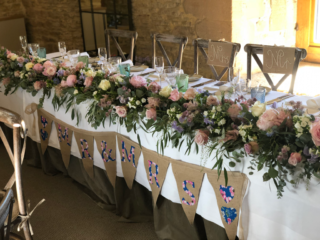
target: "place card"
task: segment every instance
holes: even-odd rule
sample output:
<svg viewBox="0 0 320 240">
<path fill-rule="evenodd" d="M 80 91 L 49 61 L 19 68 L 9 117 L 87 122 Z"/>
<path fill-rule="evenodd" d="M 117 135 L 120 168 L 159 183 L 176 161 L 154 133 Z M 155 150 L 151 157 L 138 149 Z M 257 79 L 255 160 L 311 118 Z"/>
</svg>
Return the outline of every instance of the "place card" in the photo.
<svg viewBox="0 0 320 240">
<path fill-rule="evenodd" d="M 281 47 L 280 47 L 267 46 L 263 47 L 263 72 L 266 73 L 277 73 L 288 74 L 292 74 L 295 58 L 295 48 Z"/>
<path fill-rule="evenodd" d="M 233 44 L 232 43 L 222 42 L 209 42 L 208 45 L 208 55 L 207 64 L 209 65 L 226 67 L 230 67 L 230 63 L 233 46 Z"/>
</svg>

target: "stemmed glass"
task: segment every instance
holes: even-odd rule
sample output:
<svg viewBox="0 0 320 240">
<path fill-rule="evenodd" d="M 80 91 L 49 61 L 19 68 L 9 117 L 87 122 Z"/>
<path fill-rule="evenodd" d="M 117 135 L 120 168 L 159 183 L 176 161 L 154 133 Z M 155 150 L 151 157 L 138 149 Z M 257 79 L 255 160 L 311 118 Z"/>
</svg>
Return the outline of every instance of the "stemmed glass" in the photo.
<svg viewBox="0 0 320 240">
<path fill-rule="evenodd" d="M 116 72 L 118 69 L 118 67 L 122 60 L 121 57 L 112 57 L 108 58 L 108 64 L 109 62 L 112 66 L 112 68 L 111 72 Z"/>
<path fill-rule="evenodd" d="M 61 54 L 62 59 L 63 59 L 66 53 L 66 46 L 65 42 L 58 42 L 58 45 L 59 51 Z"/>
<path fill-rule="evenodd" d="M 70 62 L 71 62 L 72 66 L 73 66 L 77 63 L 78 59 L 78 58 L 80 55 L 80 51 L 78 50 L 71 50 L 67 52 L 68 57 Z"/>
<path fill-rule="evenodd" d="M 173 89 L 177 88 L 176 87 L 176 77 L 180 71 L 180 70 L 173 66 L 166 66 L 168 67 L 164 67 L 163 74 L 165 78 L 165 79 L 172 88 Z"/>
<path fill-rule="evenodd" d="M 26 54 L 27 46 L 27 41 L 26 36 L 19 36 L 19 38 L 22 48 Z"/>
<path fill-rule="evenodd" d="M 32 43 L 28 44 L 29 51 L 30 51 L 33 57 L 37 57 L 38 55 L 38 51 L 37 53 L 39 46 L 39 44 L 35 43 Z"/>
<path fill-rule="evenodd" d="M 106 48 L 102 47 L 97 49 L 99 50 L 98 51 L 99 59 L 103 61 L 103 60 L 107 59 L 107 53 Z"/>
<path fill-rule="evenodd" d="M 164 68 L 164 61 L 163 57 L 155 57 L 155 69 L 156 71 L 159 75 L 163 72 Z"/>
</svg>

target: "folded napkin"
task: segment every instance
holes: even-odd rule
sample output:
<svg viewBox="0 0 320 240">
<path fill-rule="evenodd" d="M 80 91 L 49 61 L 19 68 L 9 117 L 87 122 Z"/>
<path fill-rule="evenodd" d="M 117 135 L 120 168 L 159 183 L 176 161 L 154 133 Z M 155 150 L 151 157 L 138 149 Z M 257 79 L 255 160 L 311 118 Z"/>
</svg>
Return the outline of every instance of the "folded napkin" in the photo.
<svg viewBox="0 0 320 240">
<path fill-rule="evenodd" d="M 207 87 L 207 86 L 202 89 L 210 91 L 215 91 L 219 90 L 219 88 Z"/>
<path fill-rule="evenodd" d="M 88 53 L 87 52 L 84 52 L 80 53 L 80 56 L 87 56 L 89 58 L 90 57 Z"/>
<path fill-rule="evenodd" d="M 229 86 L 223 86 L 225 85 L 219 87 L 220 92 L 221 91 L 225 91 L 223 92 L 228 91 L 229 91 L 229 89 L 233 88 Z"/>
<path fill-rule="evenodd" d="M 315 97 L 315 98 L 307 100 L 307 105 L 308 113 L 312 114 L 320 111 L 320 97 Z"/>
<path fill-rule="evenodd" d="M 50 59 L 54 58 L 61 57 L 61 53 L 59 52 L 56 52 L 52 53 L 46 54 L 46 59 Z"/>
<path fill-rule="evenodd" d="M 141 72 L 148 68 L 149 67 L 145 65 L 142 65 L 138 66 L 134 66 L 130 68 L 131 72 Z"/>
<path fill-rule="evenodd" d="M 125 64 L 130 64 L 128 65 L 133 66 L 133 62 L 131 60 L 127 60 L 121 63 L 120 64 L 120 65 Z"/>
</svg>

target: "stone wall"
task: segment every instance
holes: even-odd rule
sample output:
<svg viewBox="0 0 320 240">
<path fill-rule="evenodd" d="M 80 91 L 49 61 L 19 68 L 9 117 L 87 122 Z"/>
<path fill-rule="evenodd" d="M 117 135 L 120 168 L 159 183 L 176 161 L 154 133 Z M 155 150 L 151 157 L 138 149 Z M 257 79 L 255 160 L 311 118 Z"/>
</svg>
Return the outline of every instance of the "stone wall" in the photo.
<svg viewBox="0 0 320 240">
<path fill-rule="evenodd" d="M 1 0 L 0 3 L 0 20 L 2 20 L 20 17 L 25 15 L 26 12 L 21 0 Z"/>
</svg>

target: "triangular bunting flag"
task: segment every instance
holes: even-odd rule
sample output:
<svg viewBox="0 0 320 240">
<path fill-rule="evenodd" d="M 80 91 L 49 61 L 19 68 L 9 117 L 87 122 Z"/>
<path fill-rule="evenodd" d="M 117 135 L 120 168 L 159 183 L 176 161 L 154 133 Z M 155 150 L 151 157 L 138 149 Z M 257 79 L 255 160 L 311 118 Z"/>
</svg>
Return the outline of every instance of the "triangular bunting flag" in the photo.
<svg viewBox="0 0 320 240">
<path fill-rule="evenodd" d="M 64 126 L 59 123 L 55 121 L 55 124 L 57 132 L 62 158 L 66 169 L 68 169 L 70 159 L 71 149 L 71 144 L 73 131 L 68 126 Z"/>
<path fill-rule="evenodd" d="M 99 152 L 104 164 L 107 174 L 108 177 L 113 187 L 115 187 L 116 177 L 116 133 L 114 132 L 107 132 L 102 135 L 104 136 L 94 136 L 97 146 Z"/>
<path fill-rule="evenodd" d="M 156 202 L 162 187 L 163 183 L 165 179 L 168 167 L 170 163 L 170 159 L 164 156 L 162 156 L 157 153 L 156 152 L 145 149 L 143 149 L 144 162 L 147 175 L 150 186 L 152 190 L 152 193 L 154 202 L 154 206 L 156 206 Z"/>
<path fill-rule="evenodd" d="M 173 171 L 177 184 L 179 194 L 183 209 L 190 223 L 193 224 L 195 216 L 198 203 L 200 190 L 202 183 L 204 173 L 200 168 L 195 168 L 190 164 L 186 164 L 180 161 L 172 161 L 172 167 Z"/>
<path fill-rule="evenodd" d="M 52 124 L 54 117 L 54 116 L 41 109 L 38 109 L 38 119 L 39 131 L 41 143 L 41 148 L 42 154 L 44 154 L 48 145 L 48 143 L 52 128 Z"/>
<path fill-rule="evenodd" d="M 235 172 L 228 172 L 228 186 L 225 186 L 225 179 L 223 175 L 220 175 L 219 180 L 218 177 L 217 171 L 213 170 L 207 172 L 208 179 L 212 186 L 215 192 L 216 197 L 221 218 L 227 234 L 229 240 L 235 240 L 237 233 L 240 209 L 242 205 L 242 202 L 246 189 L 247 178 L 244 174 Z"/>
<path fill-rule="evenodd" d="M 85 134 L 81 131 L 74 131 L 76 142 L 77 142 L 82 161 L 84 169 L 92 179 L 94 178 L 93 165 L 93 136 L 91 135 Z"/>
<path fill-rule="evenodd" d="M 135 177 L 136 171 L 136 170 L 140 156 L 141 150 L 139 145 L 134 142 L 123 136 L 118 135 L 118 145 L 119 151 L 121 155 L 121 162 L 123 174 L 126 182 L 129 189 L 132 189 L 133 181 Z"/>
</svg>

